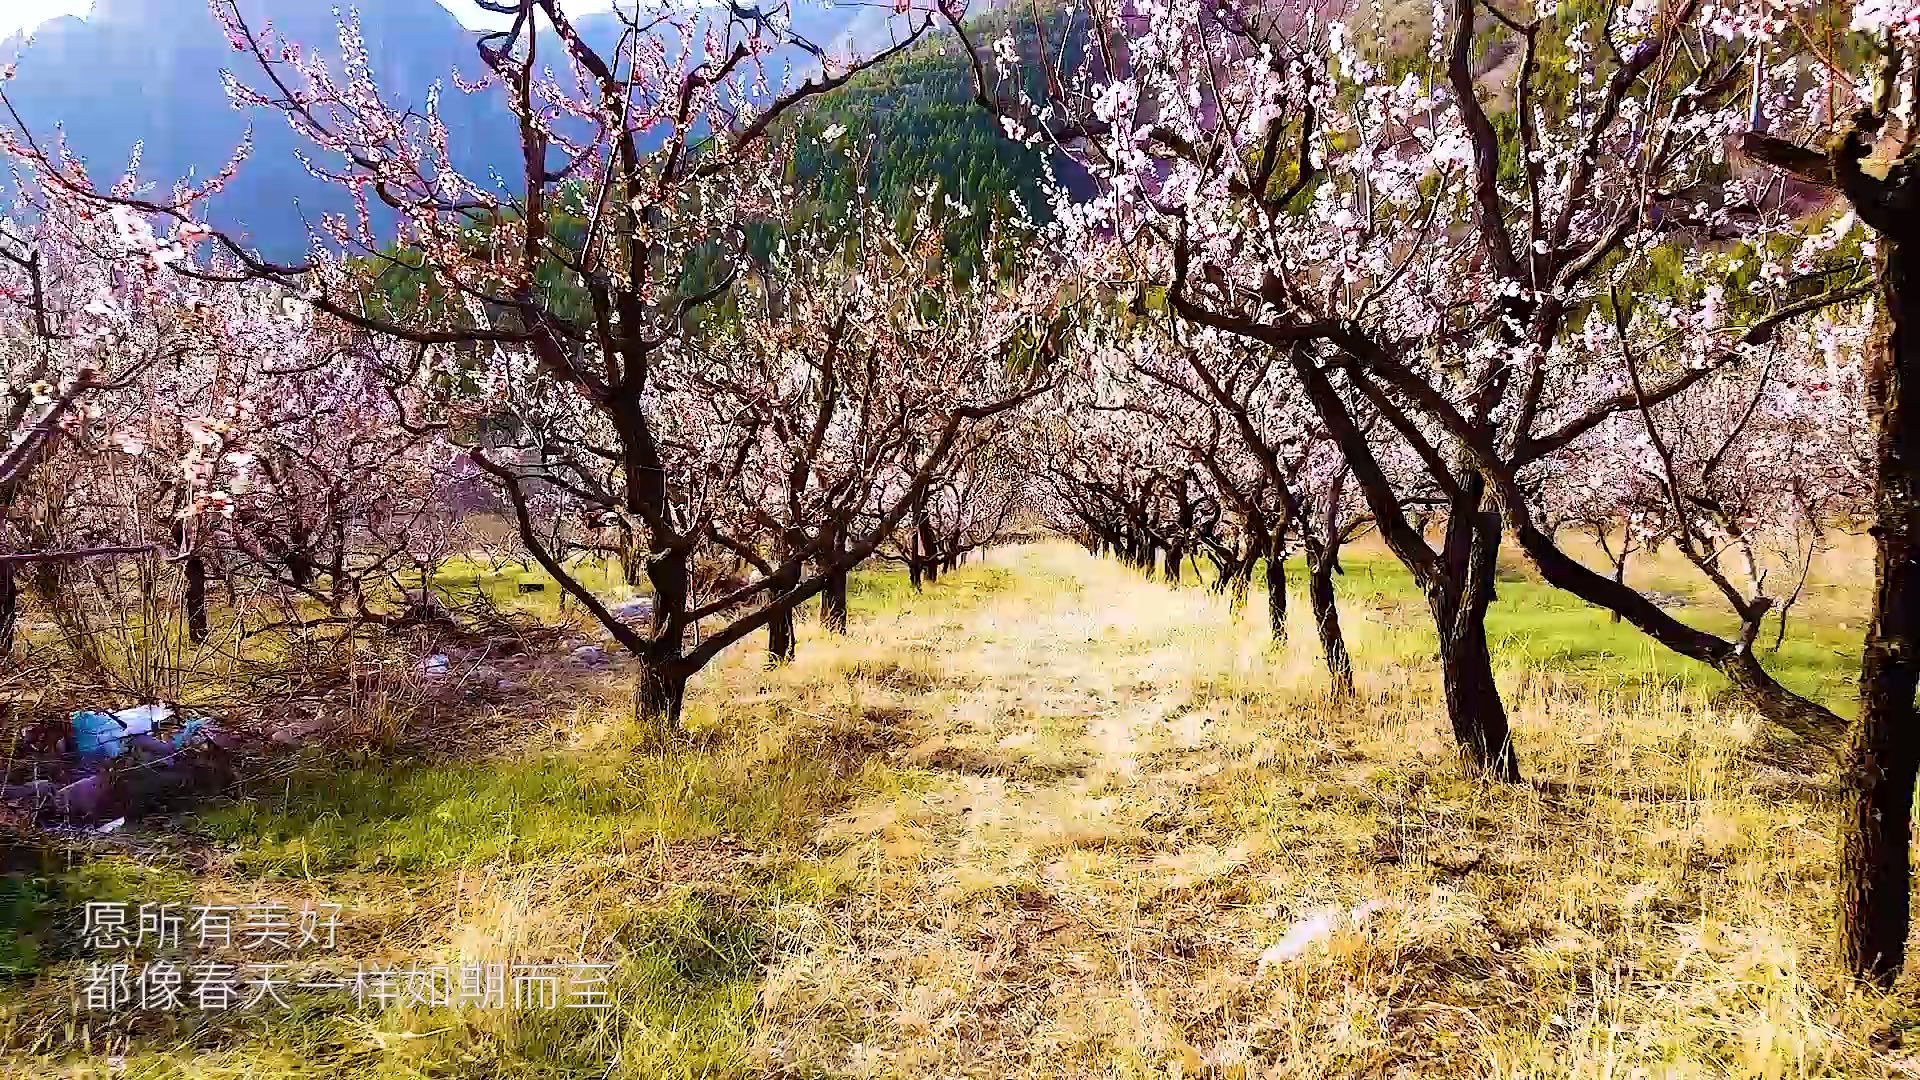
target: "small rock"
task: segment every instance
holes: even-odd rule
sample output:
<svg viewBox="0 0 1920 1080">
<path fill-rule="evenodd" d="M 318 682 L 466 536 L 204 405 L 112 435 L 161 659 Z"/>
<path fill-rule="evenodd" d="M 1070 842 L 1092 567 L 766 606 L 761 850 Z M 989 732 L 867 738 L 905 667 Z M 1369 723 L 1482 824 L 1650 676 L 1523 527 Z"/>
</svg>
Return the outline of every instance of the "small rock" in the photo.
<svg viewBox="0 0 1920 1080">
<path fill-rule="evenodd" d="M 55 793 L 53 800 L 55 810 L 64 816 L 76 818 L 99 817 L 107 806 L 111 795 L 110 787 L 104 774 L 96 774 L 70 784 Z"/>
<path fill-rule="evenodd" d="M 58 786 L 51 780 L 37 780 L 29 783 L 0 787 L 0 800 L 13 803 L 24 804 L 36 808 L 53 801 Z"/>
<path fill-rule="evenodd" d="M 633 622 L 652 619 L 654 607 L 653 597 L 648 596 L 639 596 L 615 604 L 611 609 L 612 613 L 623 622 Z"/>
<path fill-rule="evenodd" d="M 316 716 L 302 721 L 297 721 L 283 726 L 272 733 L 269 738 L 271 742 L 287 746 L 299 746 L 324 733 L 330 725 L 325 718 Z"/>
<path fill-rule="evenodd" d="M 503 658 L 523 655 L 527 652 L 525 644 L 520 638 L 509 635 L 488 637 L 485 642 L 485 651 L 488 656 L 496 658 Z"/>
<path fill-rule="evenodd" d="M 575 662 L 589 666 L 599 666 L 607 663 L 608 659 L 606 652 L 601 646 L 588 644 L 581 646 L 573 650 L 572 655 Z"/>
</svg>

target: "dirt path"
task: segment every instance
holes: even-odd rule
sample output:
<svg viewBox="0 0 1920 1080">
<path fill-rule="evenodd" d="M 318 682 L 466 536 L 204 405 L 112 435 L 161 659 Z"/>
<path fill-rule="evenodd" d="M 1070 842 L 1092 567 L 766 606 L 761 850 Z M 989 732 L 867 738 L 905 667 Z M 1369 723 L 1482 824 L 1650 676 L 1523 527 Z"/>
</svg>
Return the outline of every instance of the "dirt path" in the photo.
<svg viewBox="0 0 1920 1080">
<path fill-rule="evenodd" d="M 940 634 L 947 685 L 922 702 L 898 787 L 863 801 L 822 831 L 822 849 L 853 874 L 859 898 L 798 931 L 798 945 L 773 974 L 763 999 L 772 1017 L 766 1048 L 776 1061 L 857 1075 L 946 1076 L 1111 1075 L 1116 1064 L 1184 1061 L 1192 1075 L 1203 1055 L 1176 1033 L 1202 974 L 1228 957 L 1195 914 L 1218 899 L 1195 889 L 1245 863 L 1251 853 L 1214 824 L 1205 789 L 1227 761 L 1246 751 L 1195 691 L 1226 671 L 1266 669 L 1259 641 L 1201 589 L 1169 590 L 1061 548 L 1012 553 L 1019 587 L 979 610 L 962 635 Z"/>
</svg>

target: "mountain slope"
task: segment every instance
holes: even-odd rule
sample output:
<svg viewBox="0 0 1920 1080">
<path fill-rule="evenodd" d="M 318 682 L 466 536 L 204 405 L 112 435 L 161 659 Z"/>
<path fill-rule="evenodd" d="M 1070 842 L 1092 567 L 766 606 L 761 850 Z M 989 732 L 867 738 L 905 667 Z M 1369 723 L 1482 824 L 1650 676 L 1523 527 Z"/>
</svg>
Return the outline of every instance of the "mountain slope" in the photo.
<svg viewBox="0 0 1920 1080">
<path fill-rule="evenodd" d="M 276 115 L 238 110 L 229 103 L 222 84 L 223 67 L 252 76 L 201 0 L 100 0 L 89 18 L 65 17 L 44 25 L 31 39 L 15 38 L 0 47 L 18 66 L 6 92 L 28 125 L 44 141 L 57 133 L 100 181 L 122 173 L 136 144 L 141 148 L 140 176 L 162 193 L 177 179 L 218 171 L 253 127 L 256 146 L 239 175 L 213 205 L 211 217 L 274 256 L 286 256 L 304 248 L 307 220 L 349 207 L 344 195 L 308 174 L 293 152 L 306 144 Z M 369 56 L 390 100 L 423 106 L 431 87 L 456 69 L 473 78 L 481 67 L 470 33 L 434 0 L 382 0 L 361 15 Z M 447 84 L 440 99 L 457 165 L 480 173 L 514 160 L 511 116 L 492 95 L 468 96 Z M 249 20 L 269 21 L 283 38 L 336 54 L 338 31 L 329 5 L 291 0 L 243 0 Z"/>
<path fill-rule="evenodd" d="M 141 178 L 160 196 L 180 178 L 211 175 L 224 165 L 252 127 L 255 147 L 238 176 L 210 207 L 210 218 L 276 258 L 294 257 L 306 246 L 308 222 L 352 207 L 345 193 L 311 176 L 295 154 L 308 148 L 277 113 L 235 109 L 223 89 L 223 68 L 254 85 L 261 78 L 247 57 L 233 49 L 203 0 L 100 0 L 89 17 L 61 17 L 42 26 L 31 38 L 20 34 L 0 43 L 0 59 L 17 64 L 6 94 L 43 144 L 57 137 L 104 183 L 122 174 L 139 145 Z M 499 93 L 465 94 L 452 83 L 453 72 L 473 81 L 485 71 L 476 49 L 479 32 L 466 29 L 435 0 L 380 0 L 360 5 L 361 32 L 382 92 L 389 104 L 422 109 L 436 84 L 455 164 L 470 177 L 519 176 L 517 125 Z M 867 52 L 886 46 L 898 24 L 888 8 L 814 5 L 796 13 L 797 29 L 825 49 Z M 318 0 L 241 0 L 250 26 L 272 25 L 278 39 L 337 56 L 339 31 L 332 5 Z M 604 12 L 576 20 L 583 39 L 610 52 L 624 30 L 618 17 Z M 768 59 L 769 82 L 810 75 L 814 60 L 801 50 L 789 49 Z M 558 58 L 561 45 L 549 30 L 540 47 L 544 56 Z"/>
</svg>

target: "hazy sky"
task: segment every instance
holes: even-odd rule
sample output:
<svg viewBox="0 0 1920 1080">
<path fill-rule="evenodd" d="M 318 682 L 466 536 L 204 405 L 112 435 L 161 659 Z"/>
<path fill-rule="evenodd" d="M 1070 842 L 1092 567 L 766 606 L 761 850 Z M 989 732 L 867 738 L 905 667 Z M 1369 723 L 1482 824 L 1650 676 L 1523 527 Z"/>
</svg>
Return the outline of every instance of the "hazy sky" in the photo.
<svg viewBox="0 0 1920 1080">
<path fill-rule="evenodd" d="M 0 38 L 20 29 L 34 27 L 46 20 L 62 14 L 85 14 L 92 6 L 93 0 L 0 0 Z M 483 14 L 467 0 L 439 0 L 464 21 L 472 25 L 480 25 Z M 570 0 L 565 9 L 574 12 L 601 10 L 611 6 L 610 0 Z M 363 6 L 379 0 L 358 0 Z"/>
</svg>

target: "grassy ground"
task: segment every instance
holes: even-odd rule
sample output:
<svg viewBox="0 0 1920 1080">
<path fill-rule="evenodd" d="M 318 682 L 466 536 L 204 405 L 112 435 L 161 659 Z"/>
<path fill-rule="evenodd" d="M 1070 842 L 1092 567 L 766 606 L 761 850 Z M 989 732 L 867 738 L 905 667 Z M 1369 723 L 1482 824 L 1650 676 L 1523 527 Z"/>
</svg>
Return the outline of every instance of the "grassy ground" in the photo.
<svg viewBox="0 0 1920 1080">
<path fill-rule="evenodd" d="M 1832 795 L 1822 779 L 1765 765 L 1764 735 L 1704 672 L 1510 572 L 1492 626 L 1528 785 L 1490 788 L 1457 775 L 1439 711 L 1431 639 L 1403 575 L 1363 547 L 1340 583 L 1362 694 L 1357 703 L 1328 702 L 1301 602 L 1289 648 L 1269 648 L 1258 610 L 1238 617 L 1203 589 L 1170 589 L 1060 546 L 1000 551 L 916 596 L 885 572 L 856 580 L 853 636 L 837 643 L 808 632 L 796 663 L 773 671 L 742 649 L 695 684 L 689 744 L 660 751 L 635 731 L 617 678 L 581 685 L 480 753 L 300 758 L 164 830 L 132 830 L 108 854 L 18 850 L 0 910 L 27 927 L 0 956 L 20 972 L 0 1007 L 0 1076 L 422 1077 L 1873 1076 L 1917 1074 L 1912 986 L 1886 997 L 1847 991 L 1828 964 Z M 612 1011 L 364 1009 L 322 993 L 275 1012 L 92 1015 L 74 1010 L 79 901 L 107 897 L 225 903 L 331 901 L 346 907 L 340 959 L 441 963 L 530 957 L 614 962 Z M 1826 565 L 1779 661 L 1795 684 L 1842 704 L 1857 636 L 1858 577 L 1844 550 Z"/>
</svg>

